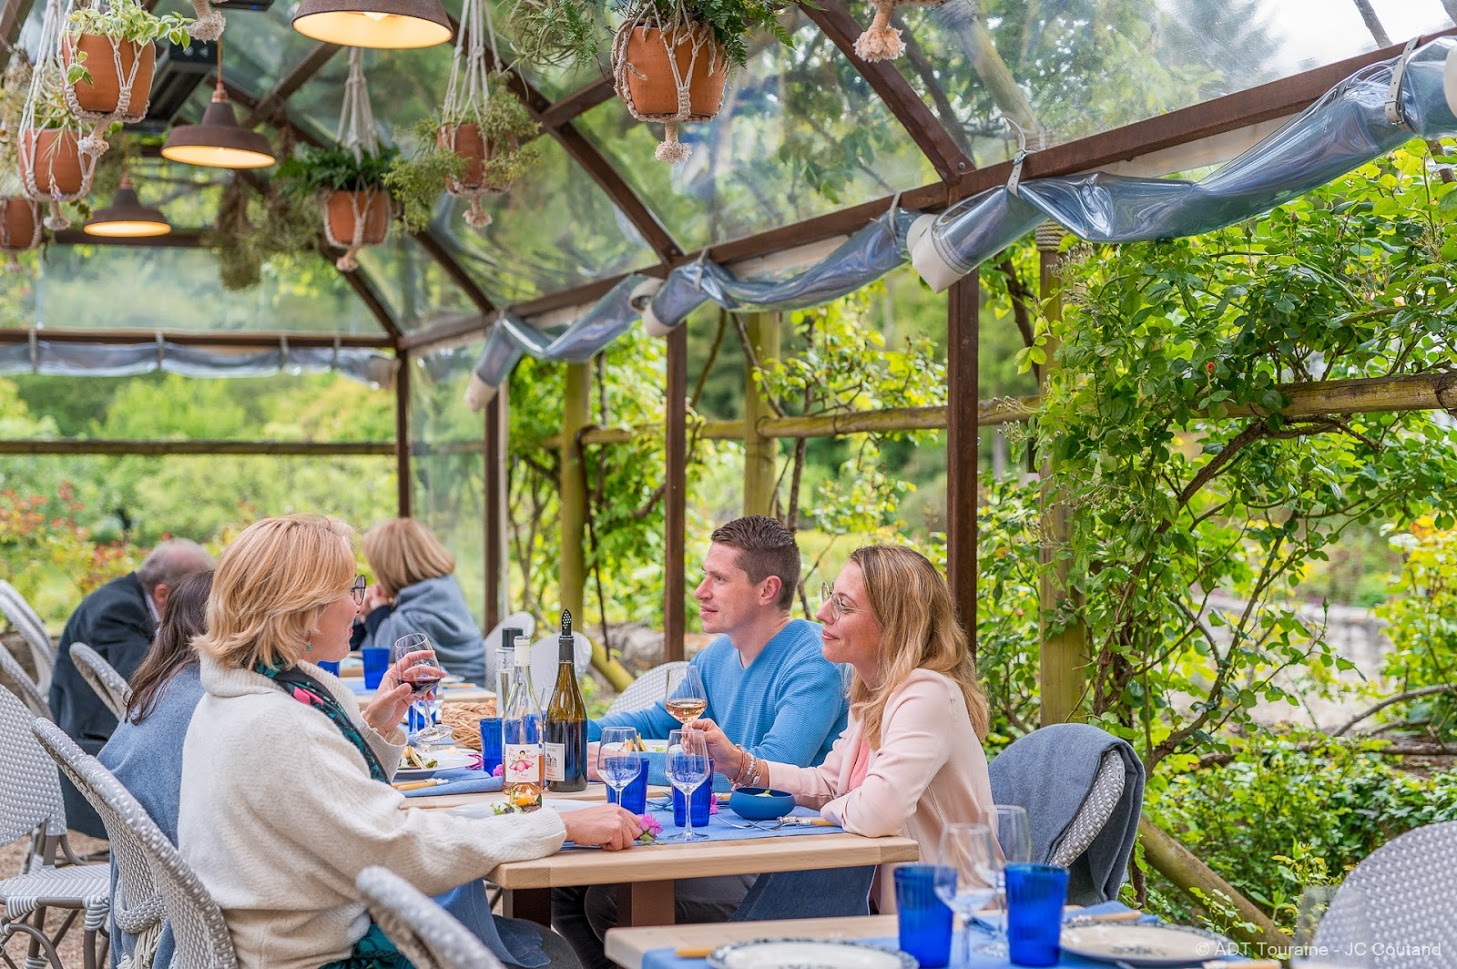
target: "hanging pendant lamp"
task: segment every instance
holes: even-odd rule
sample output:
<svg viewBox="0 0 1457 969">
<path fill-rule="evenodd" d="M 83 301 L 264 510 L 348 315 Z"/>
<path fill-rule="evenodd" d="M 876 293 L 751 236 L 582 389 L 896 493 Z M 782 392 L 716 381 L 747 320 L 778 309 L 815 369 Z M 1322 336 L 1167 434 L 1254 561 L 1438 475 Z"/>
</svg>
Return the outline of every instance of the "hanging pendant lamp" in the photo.
<svg viewBox="0 0 1457 969">
<path fill-rule="evenodd" d="M 307 37 L 341 46 L 392 49 L 422 48 L 445 43 L 452 39 L 453 31 L 449 18 L 439 0 L 302 0 L 296 9 L 292 22 L 294 29 Z"/>
<path fill-rule="evenodd" d="M 94 213 L 93 218 L 84 225 L 83 230 L 88 235 L 115 238 L 136 238 L 166 235 L 173 230 L 160 210 L 143 206 L 132 186 L 128 172 L 124 173 L 119 187 L 109 206 Z"/>
<path fill-rule="evenodd" d="M 236 169 L 255 169 L 273 165 L 277 161 L 265 136 L 239 125 L 223 85 L 222 75 L 221 44 L 219 39 L 218 79 L 211 101 L 200 124 L 172 127 L 161 151 L 161 156 L 171 161 L 205 167 Z"/>
</svg>

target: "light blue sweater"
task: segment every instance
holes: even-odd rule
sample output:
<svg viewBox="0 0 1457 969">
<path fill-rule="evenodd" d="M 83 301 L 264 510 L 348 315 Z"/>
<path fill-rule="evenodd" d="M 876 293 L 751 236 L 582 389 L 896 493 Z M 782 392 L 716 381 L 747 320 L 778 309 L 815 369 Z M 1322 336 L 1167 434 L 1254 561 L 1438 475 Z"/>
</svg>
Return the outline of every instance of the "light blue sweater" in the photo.
<svg viewBox="0 0 1457 969">
<path fill-rule="evenodd" d="M 766 760 L 803 766 L 820 765 L 847 723 L 844 668 L 823 659 L 819 624 L 795 618 L 773 637 L 747 669 L 742 666 L 739 653 L 726 636 L 720 636 L 690 661 L 701 673 L 708 702 L 704 715 L 719 724 L 733 743 Z M 682 727 L 661 702 L 648 710 L 606 716 L 589 724 L 589 740 L 599 740 L 605 726 L 632 726 L 645 738 L 666 739 L 670 731 Z M 666 784 L 661 755 L 649 755 L 649 783 Z M 715 787 L 726 788 L 726 778 L 716 777 Z M 721 769 L 736 769 L 738 765 L 717 765 Z"/>
</svg>

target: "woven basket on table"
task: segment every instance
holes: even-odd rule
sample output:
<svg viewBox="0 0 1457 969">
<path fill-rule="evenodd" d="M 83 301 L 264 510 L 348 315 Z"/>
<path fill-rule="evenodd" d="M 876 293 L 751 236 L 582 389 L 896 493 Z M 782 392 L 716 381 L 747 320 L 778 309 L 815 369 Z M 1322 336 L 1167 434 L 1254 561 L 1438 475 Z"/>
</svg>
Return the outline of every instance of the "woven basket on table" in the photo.
<svg viewBox="0 0 1457 969">
<path fill-rule="evenodd" d="M 440 720 L 454 730 L 453 739 L 456 745 L 477 751 L 481 750 L 481 741 L 479 721 L 484 718 L 496 716 L 496 703 L 495 698 L 483 701 L 461 702 L 448 702 L 441 705 Z"/>
</svg>

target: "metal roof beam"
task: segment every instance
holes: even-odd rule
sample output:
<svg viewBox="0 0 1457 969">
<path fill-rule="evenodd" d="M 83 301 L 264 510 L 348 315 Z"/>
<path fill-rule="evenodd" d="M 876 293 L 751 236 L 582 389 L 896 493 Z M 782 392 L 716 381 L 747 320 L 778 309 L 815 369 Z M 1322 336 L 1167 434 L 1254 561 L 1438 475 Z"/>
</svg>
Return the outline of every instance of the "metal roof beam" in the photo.
<svg viewBox="0 0 1457 969">
<path fill-rule="evenodd" d="M 156 342 L 159 337 L 166 342 L 180 345 L 242 349 L 264 349 L 275 348 L 285 341 L 292 347 L 331 348 L 336 345 L 349 348 L 392 349 L 393 343 L 383 336 L 329 335 L 280 331 L 266 332 L 242 331 L 196 331 L 112 329 L 61 329 L 49 327 L 38 332 L 38 338 L 49 342 L 66 343 L 148 344 Z M 0 344 L 26 343 L 31 337 L 31 328 L 0 328 Z"/>
</svg>

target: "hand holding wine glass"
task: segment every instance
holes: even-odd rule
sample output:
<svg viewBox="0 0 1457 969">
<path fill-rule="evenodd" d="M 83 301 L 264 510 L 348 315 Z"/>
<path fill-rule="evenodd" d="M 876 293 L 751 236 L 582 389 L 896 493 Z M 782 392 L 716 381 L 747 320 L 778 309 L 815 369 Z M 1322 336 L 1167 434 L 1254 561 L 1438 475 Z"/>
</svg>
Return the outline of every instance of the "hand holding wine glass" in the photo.
<svg viewBox="0 0 1457 969">
<path fill-rule="evenodd" d="M 704 714 L 707 704 L 707 698 L 700 672 L 696 667 L 690 665 L 679 669 L 669 670 L 665 680 L 665 706 L 668 713 L 681 723 L 687 725 Z"/>
<path fill-rule="evenodd" d="M 401 681 L 411 684 L 418 708 L 423 707 L 421 711 L 422 718 L 428 725 L 409 739 L 417 745 L 437 744 L 451 739 L 452 728 L 435 722 L 431 706 L 426 698 L 433 694 L 446 674 L 436 659 L 431 641 L 427 635 L 416 632 L 407 634 L 395 640 L 392 656 L 397 674 Z"/>
</svg>

